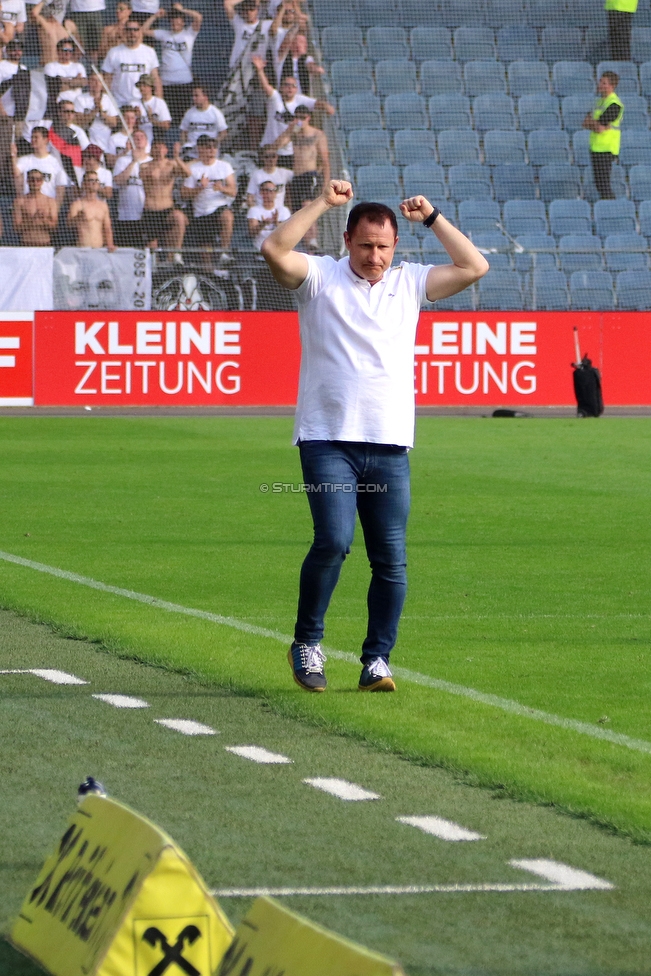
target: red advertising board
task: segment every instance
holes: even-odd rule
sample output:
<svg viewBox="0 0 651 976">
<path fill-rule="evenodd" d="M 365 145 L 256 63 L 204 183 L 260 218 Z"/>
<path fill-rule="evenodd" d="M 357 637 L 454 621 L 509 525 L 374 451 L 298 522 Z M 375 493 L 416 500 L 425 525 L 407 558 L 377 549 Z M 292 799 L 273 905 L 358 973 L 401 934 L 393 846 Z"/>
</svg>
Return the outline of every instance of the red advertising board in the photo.
<svg viewBox="0 0 651 976">
<path fill-rule="evenodd" d="M 33 404 L 33 313 L 0 312 L 0 406 L 29 406 Z"/>
<path fill-rule="evenodd" d="M 246 406 L 293 405 L 296 400 L 300 354 L 297 315 L 292 312 L 218 312 L 207 313 L 141 312 L 37 312 L 35 327 L 35 403 L 39 405 L 217 405 Z M 651 405 L 651 380 L 644 365 L 651 360 L 651 321 L 645 313 L 461 312 L 422 312 L 418 326 L 414 378 L 418 406 L 567 405 L 574 404 L 571 363 L 575 358 L 573 327 L 578 326 L 582 352 L 586 351 L 602 372 L 606 405 Z"/>
</svg>

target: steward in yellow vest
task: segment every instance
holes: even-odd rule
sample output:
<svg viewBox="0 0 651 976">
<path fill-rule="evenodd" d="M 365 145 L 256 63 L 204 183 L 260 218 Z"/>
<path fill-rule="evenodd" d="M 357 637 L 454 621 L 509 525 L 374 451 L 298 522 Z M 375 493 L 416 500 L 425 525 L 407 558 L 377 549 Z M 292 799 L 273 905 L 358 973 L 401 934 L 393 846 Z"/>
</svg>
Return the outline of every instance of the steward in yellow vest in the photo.
<svg viewBox="0 0 651 976">
<path fill-rule="evenodd" d="M 593 112 L 585 117 L 582 126 L 590 131 L 590 147 L 595 186 L 602 199 L 614 199 L 610 182 L 610 178 L 613 160 L 619 155 L 621 136 L 620 128 L 624 112 L 624 105 L 615 92 L 619 79 L 614 72 L 606 71 L 598 81 L 598 99 Z"/>
<path fill-rule="evenodd" d="M 608 14 L 610 51 L 612 60 L 629 61 L 630 57 L 631 32 L 633 15 L 637 8 L 638 0 L 605 0 L 604 7 Z"/>
</svg>

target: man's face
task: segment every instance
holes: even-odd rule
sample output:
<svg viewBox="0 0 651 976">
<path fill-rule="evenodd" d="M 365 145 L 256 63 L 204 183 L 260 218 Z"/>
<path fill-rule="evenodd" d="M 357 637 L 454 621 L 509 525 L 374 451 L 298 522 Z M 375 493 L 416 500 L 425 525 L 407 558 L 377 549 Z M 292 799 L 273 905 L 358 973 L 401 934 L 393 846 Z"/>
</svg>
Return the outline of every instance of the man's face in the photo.
<svg viewBox="0 0 651 976">
<path fill-rule="evenodd" d="M 151 152 L 152 158 L 156 161 L 160 161 L 164 159 L 167 155 L 167 145 L 164 143 L 157 142 L 152 144 Z"/>
<path fill-rule="evenodd" d="M 201 163 L 205 165 L 211 165 L 216 159 L 216 147 L 212 144 L 203 144 L 197 146 L 198 157 Z"/>
<path fill-rule="evenodd" d="M 147 146 L 147 138 L 145 133 L 140 130 L 137 130 L 133 132 L 131 137 L 136 148 L 136 150 L 141 151 L 145 150 Z"/>
<path fill-rule="evenodd" d="M 22 58 L 23 50 L 21 46 L 12 46 L 6 48 L 7 59 L 14 63 L 20 63 Z"/>
<path fill-rule="evenodd" d="M 118 22 L 119 21 L 125 22 L 123 21 L 131 15 L 131 9 L 129 5 L 122 3 L 118 3 L 116 10 Z"/>
<path fill-rule="evenodd" d="M 69 125 L 75 121 L 76 113 L 72 103 L 66 102 L 60 103 L 58 112 L 60 121 L 67 125 Z"/>
<path fill-rule="evenodd" d="M 86 196 L 94 196 L 99 191 L 100 185 L 100 181 L 96 174 L 92 173 L 86 173 L 83 180 L 83 188 Z"/>
<path fill-rule="evenodd" d="M 201 110 L 205 110 L 208 106 L 209 102 L 208 98 L 202 88 L 194 88 L 192 95 L 193 103 L 195 107 Z"/>
<path fill-rule="evenodd" d="M 86 172 L 95 172 L 99 169 L 100 161 L 95 157 L 90 155 L 84 154 L 82 157 L 83 167 Z"/>
<path fill-rule="evenodd" d="M 261 196 L 264 208 L 268 210 L 274 209 L 276 196 L 277 191 L 275 185 L 263 184 L 260 188 Z"/>
<path fill-rule="evenodd" d="M 133 48 L 137 46 L 141 43 L 141 27 L 135 22 L 129 21 L 126 26 L 126 42 L 128 47 Z"/>
<path fill-rule="evenodd" d="M 605 97 L 613 92 L 614 88 L 608 78 L 602 76 L 598 82 L 598 92 L 601 97 Z"/>
<path fill-rule="evenodd" d="M 135 128 L 138 122 L 138 115 L 133 111 L 127 111 L 123 113 L 124 119 L 128 129 L 131 131 Z"/>
<path fill-rule="evenodd" d="M 308 47 L 307 38 L 303 34 L 299 34 L 293 39 L 291 51 L 293 57 L 298 58 L 307 54 Z"/>
<path fill-rule="evenodd" d="M 58 59 L 60 63 L 66 64 L 70 62 L 72 58 L 74 52 L 74 48 L 72 42 L 65 42 L 62 46 L 58 48 Z"/>
<path fill-rule="evenodd" d="M 259 13 L 259 6 L 256 4 L 255 6 L 247 7 L 243 12 L 243 18 L 246 22 L 251 24 L 255 23 L 258 19 Z"/>
<path fill-rule="evenodd" d="M 27 178 L 29 192 L 34 193 L 38 193 L 41 191 L 44 180 L 43 174 L 35 172 L 29 172 Z"/>
<path fill-rule="evenodd" d="M 366 280 L 372 282 L 379 280 L 387 269 L 391 266 L 395 249 L 398 239 L 394 234 L 391 224 L 387 221 L 382 225 L 369 222 L 367 218 L 361 218 L 351 237 L 346 231 L 343 238 L 349 251 L 350 264 L 351 268 L 357 275 Z"/>
<path fill-rule="evenodd" d="M 32 132 L 31 142 L 32 148 L 36 151 L 41 151 L 47 148 L 49 139 L 45 137 L 42 133 L 38 132 Z"/>
<path fill-rule="evenodd" d="M 147 103 L 151 99 L 153 94 L 153 90 L 151 86 L 145 83 L 143 83 L 138 85 L 142 100 Z"/>
<path fill-rule="evenodd" d="M 171 12 L 169 18 L 170 28 L 173 33 L 177 33 L 183 30 L 185 23 L 185 19 L 183 15 L 179 13 Z"/>
<path fill-rule="evenodd" d="M 291 101 L 297 93 L 297 85 L 295 79 L 291 78 L 286 78 L 281 85 L 280 91 L 284 101 Z"/>
<path fill-rule="evenodd" d="M 261 159 L 262 168 L 263 168 L 270 172 L 276 168 L 277 160 L 277 153 L 263 153 Z"/>
</svg>

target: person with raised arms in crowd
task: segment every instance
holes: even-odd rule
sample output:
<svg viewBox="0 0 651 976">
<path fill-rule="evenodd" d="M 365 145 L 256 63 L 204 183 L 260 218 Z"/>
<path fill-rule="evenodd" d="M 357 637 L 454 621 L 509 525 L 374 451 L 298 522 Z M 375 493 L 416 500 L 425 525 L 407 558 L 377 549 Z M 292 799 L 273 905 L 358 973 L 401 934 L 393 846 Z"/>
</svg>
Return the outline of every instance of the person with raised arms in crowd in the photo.
<svg viewBox="0 0 651 976">
<path fill-rule="evenodd" d="M 233 169 L 230 164 L 219 159 L 217 141 L 210 136 L 200 135 L 197 141 L 198 160 L 190 163 L 190 176 L 185 180 L 181 190 L 182 199 L 192 201 L 193 217 L 189 229 L 189 243 L 202 249 L 200 258 L 206 269 L 210 269 L 213 249 L 218 236 L 221 249 L 220 262 L 222 266 L 232 263 L 230 248 L 234 222 L 232 205 L 237 194 L 237 186 Z"/>
<path fill-rule="evenodd" d="M 162 88 L 158 71 L 159 63 L 156 53 L 153 48 L 143 43 L 142 26 L 131 18 L 125 25 L 126 43 L 110 48 L 101 66 L 105 82 L 120 105 L 130 104 L 140 99 L 136 84 L 144 73 L 149 75 L 153 78 L 155 95 L 162 97 Z"/>
<path fill-rule="evenodd" d="M 191 178 L 192 172 L 180 156 L 180 143 L 174 143 L 174 154 L 172 159 L 167 158 L 167 146 L 165 142 L 155 138 L 151 148 L 152 161 L 141 164 L 140 173 L 145 196 L 142 224 L 144 241 L 147 246 L 168 247 L 172 253 L 172 261 L 183 264 L 181 250 L 188 221 L 183 211 L 175 207 L 173 193 L 176 177 Z"/>
<path fill-rule="evenodd" d="M 98 196 L 100 184 L 97 174 L 91 171 L 85 171 L 82 183 L 82 196 L 71 204 L 67 220 L 68 225 L 76 230 L 77 240 L 77 246 L 82 247 L 97 248 L 106 247 L 110 252 L 115 250 L 110 214 L 107 203 Z"/>
<path fill-rule="evenodd" d="M 55 200 L 42 192 L 44 181 L 44 174 L 39 170 L 33 169 L 26 172 L 28 193 L 24 195 L 17 195 L 14 201 L 13 212 L 13 222 L 14 228 L 19 235 L 23 246 L 50 246 L 52 241 L 52 234 L 57 229 L 58 215 L 58 209 Z"/>
<path fill-rule="evenodd" d="M 145 35 L 152 37 L 161 44 L 161 62 L 160 73 L 165 100 L 169 108 L 173 122 L 178 126 L 183 116 L 190 106 L 192 99 L 192 85 L 193 81 L 192 66 L 193 47 L 202 25 L 203 15 L 197 11 L 183 7 L 182 3 L 175 2 L 168 13 L 160 10 L 143 24 Z M 159 28 L 151 29 L 156 20 L 166 16 L 169 22 L 169 29 Z M 186 25 L 186 16 L 191 22 Z"/>
<path fill-rule="evenodd" d="M 294 176 L 288 187 L 289 202 L 293 212 L 318 197 L 324 186 L 330 181 L 330 164 L 327 140 L 323 131 L 310 125 L 311 114 L 307 106 L 298 105 L 293 119 L 274 145 L 279 146 L 292 142 L 294 149 Z M 308 248 L 312 251 L 318 250 L 318 229 L 316 223 L 307 232 L 306 239 Z"/>
<path fill-rule="evenodd" d="M 113 176 L 113 182 L 118 191 L 118 216 L 115 227 L 116 243 L 121 247 L 143 247 L 141 220 L 144 208 L 145 197 L 144 188 L 140 174 L 141 165 L 151 161 L 146 135 L 141 130 L 135 130 L 132 135 L 133 148 L 131 152 L 119 157 L 115 165 Z"/>
<path fill-rule="evenodd" d="M 290 33 L 280 48 L 278 54 L 277 83 L 280 84 L 284 78 L 290 76 L 294 77 L 297 83 L 297 90 L 299 94 L 310 95 L 310 75 L 324 75 L 324 68 L 318 65 L 312 56 L 308 55 L 308 41 L 306 35 L 298 31 Z"/>
<path fill-rule="evenodd" d="M 372 573 L 367 599 L 368 625 L 361 655 L 360 692 L 396 691 L 388 659 L 395 644 L 406 591 L 406 530 L 410 499 L 408 451 L 413 447 L 415 422 L 414 347 L 421 304 L 454 295 L 484 276 L 490 266 L 474 245 L 423 196 L 410 197 L 399 204 L 403 218 L 429 227 L 450 256 L 451 264 L 434 267 L 404 262 L 391 267 L 398 239 L 396 214 L 382 203 L 360 203 L 349 211 L 344 241 L 348 254 L 340 259 L 310 256 L 295 249 L 310 227 L 332 208 L 349 205 L 354 195 L 350 183 L 335 178 L 326 185 L 320 195 L 281 224 L 262 243 L 262 253 L 276 281 L 296 294 L 302 350 L 294 439 L 298 446 L 314 527 L 314 540 L 301 569 L 296 628 L 288 656 L 294 679 L 305 691 L 323 692 L 327 685 L 321 646 L 326 611 L 352 542 L 358 513 Z"/>
<path fill-rule="evenodd" d="M 273 23 L 273 19 L 260 19 L 260 0 L 224 0 L 224 10 L 230 22 L 235 35 L 234 41 L 229 60 L 229 66 L 232 70 L 236 66 L 246 51 L 250 55 L 265 55 L 267 47 L 269 33 Z"/>
<path fill-rule="evenodd" d="M 40 62 L 43 66 L 60 61 L 60 50 L 58 46 L 61 41 L 67 41 L 71 46 L 74 42 L 70 41 L 70 35 L 77 37 L 77 25 L 72 19 L 65 19 L 62 24 L 56 19 L 54 8 L 43 0 L 32 7 L 31 18 L 36 23 L 40 54 Z M 60 63 L 70 63 L 71 59 Z"/>
<path fill-rule="evenodd" d="M 98 52 L 98 60 L 105 58 L 110 48 L 126 44 L 126 24 L 130 20 L 132 11 L 130 0 L 118 0 L 116 7 L 116 20 L 114 23 L 104 26 Z"/>
</svg>

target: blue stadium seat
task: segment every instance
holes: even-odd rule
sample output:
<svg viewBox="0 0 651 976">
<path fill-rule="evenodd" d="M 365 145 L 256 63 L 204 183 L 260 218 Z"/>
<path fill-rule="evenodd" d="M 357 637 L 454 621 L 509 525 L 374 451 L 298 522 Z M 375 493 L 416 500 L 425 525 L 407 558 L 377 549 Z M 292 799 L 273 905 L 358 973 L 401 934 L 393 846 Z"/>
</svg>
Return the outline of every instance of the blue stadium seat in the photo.
<svg viewBox="0 0 651 976">
<path fill-rule="evenodd" d="M 549 25 L 563 26 L 567 21 L 567 7 L 564 3 L 553 0 L 528 0 L 527 9 L 527 15 L 529 24 L 534 27 L 539 28 L 544 28 Z"/>
<path fill-rule="evenodd" d="M 548 203 L 556 199 L 575 199 L 580 196 L 581 182 L 581 176 L 579 168 L 567 163 L 555 163 L 541 167 L 539 174 L 540 198 Z"/>
<path fill-rule="evenodd" d="M 639 128 L 648 129 L 649 125 L 648 107 L 647 98 L 642 95 L 636 95 L 631 93 L 626 95 L 625 110 L 621 125 L 622 130 L 633 128 Z"/>
<path fill-rule="evenodd" d="M 421 0 L 400 0 L 401 16 L 402 26 L 430 30 L 435 27 L 437 31 L 441 30 L 439 9 L 436 3 L 423 4 Z"/>
<path fill-rule="evenodd" d="M 487 0 L 486 5 L 486 25 L 495 29 L 500 28 L 504 29 L 504 25 L 514 26 L 521 25 L 526 28 L 526 17 L 523 0 Z M 501 53 L 499 56 L 501 60 L 510 60 L 504 58 Z"/>
<path fill-rule="evenodd" d="M 628 310 L 646 310 L 651 309 L 651 271 L 623 271 L 617 277 L 616 291 L 618 308 Z"/>
<path fill-rule="evenodd" d="M 518 237 L 524 234 L 546 235 L 548 230 L 546 210 L 542 201 L 532 199 L 526 200 L 511 199 L 504 203 L 504 221 L 506 229 L 511 236 Z"/>
<path fill-rule="evenodd" d="M 369 93 L 363 93 L 344 96 L 339 101 L 339 122 L 344 130 L 382 128 L 380 101 L 376 96 Z"/>
<path fill-rule="evenodd" d="M 429 100 L 429 112 L 431 128 L 435 130 L 442 130 L 454 128 L 460 129 L 471 128 L 470 101 L 466 96 L 450 94 L 451 95 L 434 95 Z"/>
<path fill-rule="evenodd" d="M 393 256 L 392 266 L 397 266 L 404 261 L 410 263 L 422 263 L 420 240 L 412 237 L 405 238 L 401 237 Z"/>
<path fill-rule="evenodd" d="M 386 130 L 379 128 L 375 129 L 355 129 L 348 134 L 348 149 L 347 158 L 350 165 L 355 167 L 375 163 L 385 163 L 390 157 L 390 147 L 389 134 Z"/>
<path fill-rule="evenodd" d="M 651 164 L 632 166 L 629 172 L 629 183 L 631 198 L 637 202 L 645 200 L 651 200 Z"/>
<path fill-rule="evenodd" d="M 566 26 L 548 26 L 543 29 L 542 36 L 543 59 L 550 63 L 561 61 L 584 61 L 584 50 L 581 30 L 575 27 Z"/>
<path fill-rule="evenodd" d="M 533 169 L 526 164 L 514 163 L 498 165 L 493 168 L 493 184 L 496 198 L 500 203 L 509 200 L 535 200 L 536 196 Z"/>
<path fill-rule="evenodd" d="M 439 22 L 448 27 L 457 27 L 464 25 L 478 26 L 485 24 L 485 8 L 483 0 L 440 0 L 440 7 Z"/>
<path fill-rule="evenodd" d="M 470 236 L 473 242 L 489 263 L 491 270 L 512 270 L 511 256 L 512 244 L 502 233 L 497 230 L 478 232 L 470 232 Z"/>
<path fill-rule="evenodd" d="M 600 20 L 603 28 L 606 29 L 606 20 L 603 9 L 599 7 L 595 7 L 593 0 L 572 0 L 568 5 L 567 16 L 566 21 L 569 26 L 582 28 L 586 28 Z"/>
<path fill-rule="evenodd" d="M 585 59 L 594 65 L 610 56 L 610 48 L 608 36 L 608 27 L 604 24 L 595 26 L 593 25 L 586 28 L 584 35 Z"/>
<path fill-rule="evenodd" d="M 452 59 L 453 54 L 450 31 L 446 28 L 438 26 L 434 31 L 430 27 L 418 26 L 412 29 L 410 35 L 411 50 L 413 59 L 418 62 L 430 60 L 443 60 Z M 417 0 L 422 5 L 421 0 Z"/>
<path fill-rule="evenodd" d="M 496 223 L 501 220 L 500 208 L 497 202 L 490 200 L 467 200 L 461 202 L 458 207 L 458 216 L 460 229 L 466 234 L 470 233 L 475 234 L 485 232 L 491 232 L 496 230 Z"/>
<path fill-rule="evenodd" d="M 595 82 L 593 68 L 591 64 L 585 61 L 558 61 L 552 66 L 552 82 L 554 94 L 560 97 L 565 97 L 571 95 L 589 94 L 594 96 L 595 90 Z"/>
<path fill-rule="evenodd" d="M 495 92 L 490 94 L 477 96 L 473 102 L 473 116 L 476 130 L 483 132 L 493 128 L 516 129 L 516 120 L 513 101 L 509 96 Z"/>
<path fill-rule="evenodd" d="M 544 93 L 524 95 L 520 98 L 518 107 L 520 123 L 520 128 L 525 131 L 536 129 L 560 127 L 560 115 L 558 105 L 558 99 L 554 96 Z"/>
<path fill-rule="evenodd" d="M 520 310 L 524 308 L 524 304 L 521 279 L 519 274 L 513 271 L 492 270 L 479 282 L 479 308 L 490 310 Z"/>
<path fill-rule="evenodd" d="M 422 222 L 408 222 L 401 217 L 403 226 L 400 230 L 400 234 L 409 233 L 423 241 L 430 241 L 433 237 L 431 229 L 425 228 Z M 457 226 L 457 211 L 456 204 L 453 200 L 440 198 L 430 200 L 442 213 L 448 221 Z"/>
<path fill-rule="evenodd" d="M 596 232 L 601 238 L 616 233 L 636 233 L 636 219 L 635 206 L 633 201 L 625 199 L 613 200 L 600 200 L 594 203 L 594 217 Z"/>
<path fill-rule="evenodd" d="M 445 183 L 445 173 L 442 166 L 428 162 L 415 162 L 405 166 L 403 173 L 403 185 L 405 197 L 423 195 L 430 201 L 444 199 L 446 194 Z"/>
<path fill-rule="evenodd" d="M 617 89 L 617 93 L 625 103 L 624 95 L 632 93 L 632 94 L 639 94 L 638 69 L 634 63 L 621 61 L 606 60 L 599 63 L 596 70 L 596 78 L 599 79 L 606 70 L 613 71 L 619 76 L 619 83 Z"/>
<path fill-rule="evenodd" d="M 647 27 L 651 26 L 651 0 L 640 0 L 636 14 L 634 22 L 637 26 L 643 27 Z"/>
<path fill-rule="evenodd" d="M 367 58 L 372 61 L 378 61 L 386 59 L 408 59 L 411 55 L 406 33 L 403 28 L 386 26 L 378 26 L 369 28 L 367 33 L 366 44 Z"/>
<path fill-rule="evenodd" d="M 406 60 L 390 60 L 376 62 L 375 69 L 376 91 L 380 97 L 408 92 L 416 92 L 416 67 L 414 63 Z"/>
<path fill-rule="evenodd" d="M 557 270 L 544 268 L 534 273 L 532 277 L 532 286 L 531 305 L 533 309 L 554 311 L 555 310 L 569 310 L 570 304 L 566 278 L 565 274 Z"/>
<path fill-rule="evenodd" d="M 545 62 L 539 61 L 518 60 L 513 62 L 509 65 L 508 72 L 509 89 L 511 96 L 519 98 L 523 95 L 548 93 L 550 88 L 548 67 Z"/>
<path fill-rule="evenodd" d="M 356 8 L 347 0 L 313 0 L 312 8 L 314 24 L 319 28 L 330 26 L 337 26 L 347 24 L 354 25 L 356 22 Z"/>
<path fill-rule="evenodd" d="M 479 138 L 477 133 L 472 129 L 462 130 L 442 130 L 438 136 L 438 147 L 440 164 L 444 166 L 452 166 L 466 163 L 479 162 L 480 156 Z"/>
<path fill-rule="evenodd" d="M 553 237 L 541 233 L 536 234 L 524 234 L 517 237 L 517 244 L 524 250 L 520 252 L 516 251 L 514 258 L 515 270 L 524 273 L 545 269 L 556 270 L 556 243 Z"/>
<path fill-rule="evenodd" d="M 400 21 L 400 17 L 397 11 L 394 0 L 384 0 L 379 4 L 374 0 L 356 0 L 357 12 L 357 23 L 362 27 L 384 26 L 393 27 Z"/>
<path fill-rule="evenodd" d="M 582 128 L 582 124 L 586 114 L 591 113 L 594 107 L 595 100 L 588 95 L 576 95 L 563 98 L 561 103 L 564 129 L 573 132 Z"/>
<path fill-rule="evenodd" d="M 454 32 L 454 46 L 456 59 L 463 62 L 473 60 L 488 60 L 496 58 L 496 54 L 493 31 L 487 28 L 474 26 L 470 27 L 464 26 L 457 28 Z"/>
<path fill-rule="evenodd" d="M 646 237 L 651 239 L 651 200 L 644 200 L 640 202 L 638 210 L 638 216 L 640 227 L 640 233 Z"/>
<path fill-rule="evenodd" d="M 396 165 L 408 165 L 415 162 L 426 161 L 433 165 L 436 160 L 436 138 L 434 133 L 428 130 L 403 129 L 395 132 L 394 139 L 394 153 Z"/>
<path fill-rule="evenodd" d="M 505 130 L 489 130 L 484 133 L 484 153 L 486 165 L 494 166 L 500 164 L 514 162 L 524 163 L 525 159 L 525 140 L 524 135 L 521 131 Z"/>
<path fill-rule="evenodd" d="M 373 79 L 371 65 L 367 62 L 357 59 L 347 59 L 331 62 L 330 73 L 333 94 L 338 97 L 346 95 L 373 91 Z"/>
<path fill-rule="evenodd" d="M 421 255 L 423 264 L 436 266 L 452 264 L 452 260 L 442 246 L 438 245 L 437 238 L 431 237 L 422 241 L 422 250 Z"/>
<path fill-rule="evenodd" d="M 600 271 L 603 265 L 602 256 L 602 245 L 599 237 L 588 235 L 567 235 L 560 238 L 559 246 L 559 258 L 562 271 L 569 274 L 579 271 Z"/>
<path fill-rule="evenodd" d="M 458 201 L 470 199 L 490 199 L 492 195 L 490 179 L 490 170 L 477 163 L 465 163 L 449 167 L 448 183 L 451 200 Z"/>
<path fill-rule="evenodd" d="M 651 28 L 647 27 L 633 27 L 631 34 L 631 59 L 638 63 L 643 63 L 651 60 Z"/>
<path fill-rule="evenodd" d="M 574 164 L 582 167 L 591 166 L 590 145 L 590 134 L 588 130 L 579 129 L 572 134 L 572 149 L 574 160 Z"/>
<path fill-rule="evenodd" d="M 400 196 L 402 191 L 399 169 L 387 163 L 360 166 L 357 171 L 355 185 L 356 195 L 364 199 L 375 199 L 380 196 L 393 195 Z"/>
<path fill-rule="evenodd" d="M 642 95 L 646 97 L 651 97 L 651 61 L 648 61 L 640 65 L 639 72 L 641 91 Z"/>
<path fill-rule="evenodd" d="M 321 47 L 324 60 L 329 61 L 344 59 L 361 59 L 363 52 L 363 39 L 361 30 L 351 25 L 337 25 L 324 28 L 321 38 Z"/>
<path fill-rule="evenodd" d="M 611 188 L 616 198 L 619 199 L 627 197 L 627 187 L 624 168 L 614 163 L 611 172 Z M 599 201 L 599 196 L 594 183 L 592 167 L 590 166 L 583 171 L 582 180 L 582 197 L 592 203 Z"/>
<path fill-rule="evenodd" d="M 424 129 L 429 128 L 426 102 L 423 97 L 414 93 L 403 93 L 405 94 L 389 95 L 384 102 L 384 115 L 386 127 L 395 130 L 403 128 Z"/>
<path fill-rule="evenodd" d="M 607 271 L 648 270 L 648 245 L 645 238 L 636 234 L 615 234 L 607 236 L 604 245 L 604 250 L 606 262 Z"/>
<path fill-rule="evenodd" d="M 420 73 L 421 94 L 425 97 L 430 97 L 435 95 L 458 94 L 463 94 L 463 84 L 461 67 L 458 63 L 439 60 L 429 60 L 422 63 Z"/>
<path fill-rule="evenodd" d="M 464 75 L 465 93 L 470 97 L 493 92 L 500 93 L 506 93 L 506 79 L 504 67 L 499 61 L 468 61 L 464 67 Z"/>
<path fill-rule="evenodd" d="M 559 128 L 534 130 L 530 132 L 527 141 L 529 161 L 533 166 L 543 166 L 553 163 L 568 163 L 570 159 L 569 137 L 567 133 Z"/>
<path fill-rule="evenodd" d="M 551 231 L 554 236 L 561 237 L 567 235 L 579 235 L 583 234 L 592 235 L 592 218 L 590 204 L 584 200 L 577 200 L 561 199 L 552 201 L 549 206 L 549 215 Z"/>
<path fill-rule="evenodd" d="M 621 132 L 621 144 L 619 160 L 621 165 L 630 166 L 651 162 L 651 132 L 647 129 L 628 129 Z"/>
<path fill-rule="evenodd" d="M 538 61 L 541 57 L 541 50 L 536 30 L 523 24 L 510 24 L 497 32 L 497 43 L 498 57 L 502 62 L 529 61 Z"/>
<path fill-rule="evenodd" d="M 474 286 L 453 296 L 443 299 L 438 300 L 433 307 L 437 309 L 455 311 L 473 311 L 476 307 L 476 290 Z"/>
<path fill-rule="evenodd" d="M 612 274 L 601 271 L 578 271 L 570 274 L 570 296 L 572 309 L 580 310 L 608 310 L 613 308 L 614 300 Z"/>
</svg>

